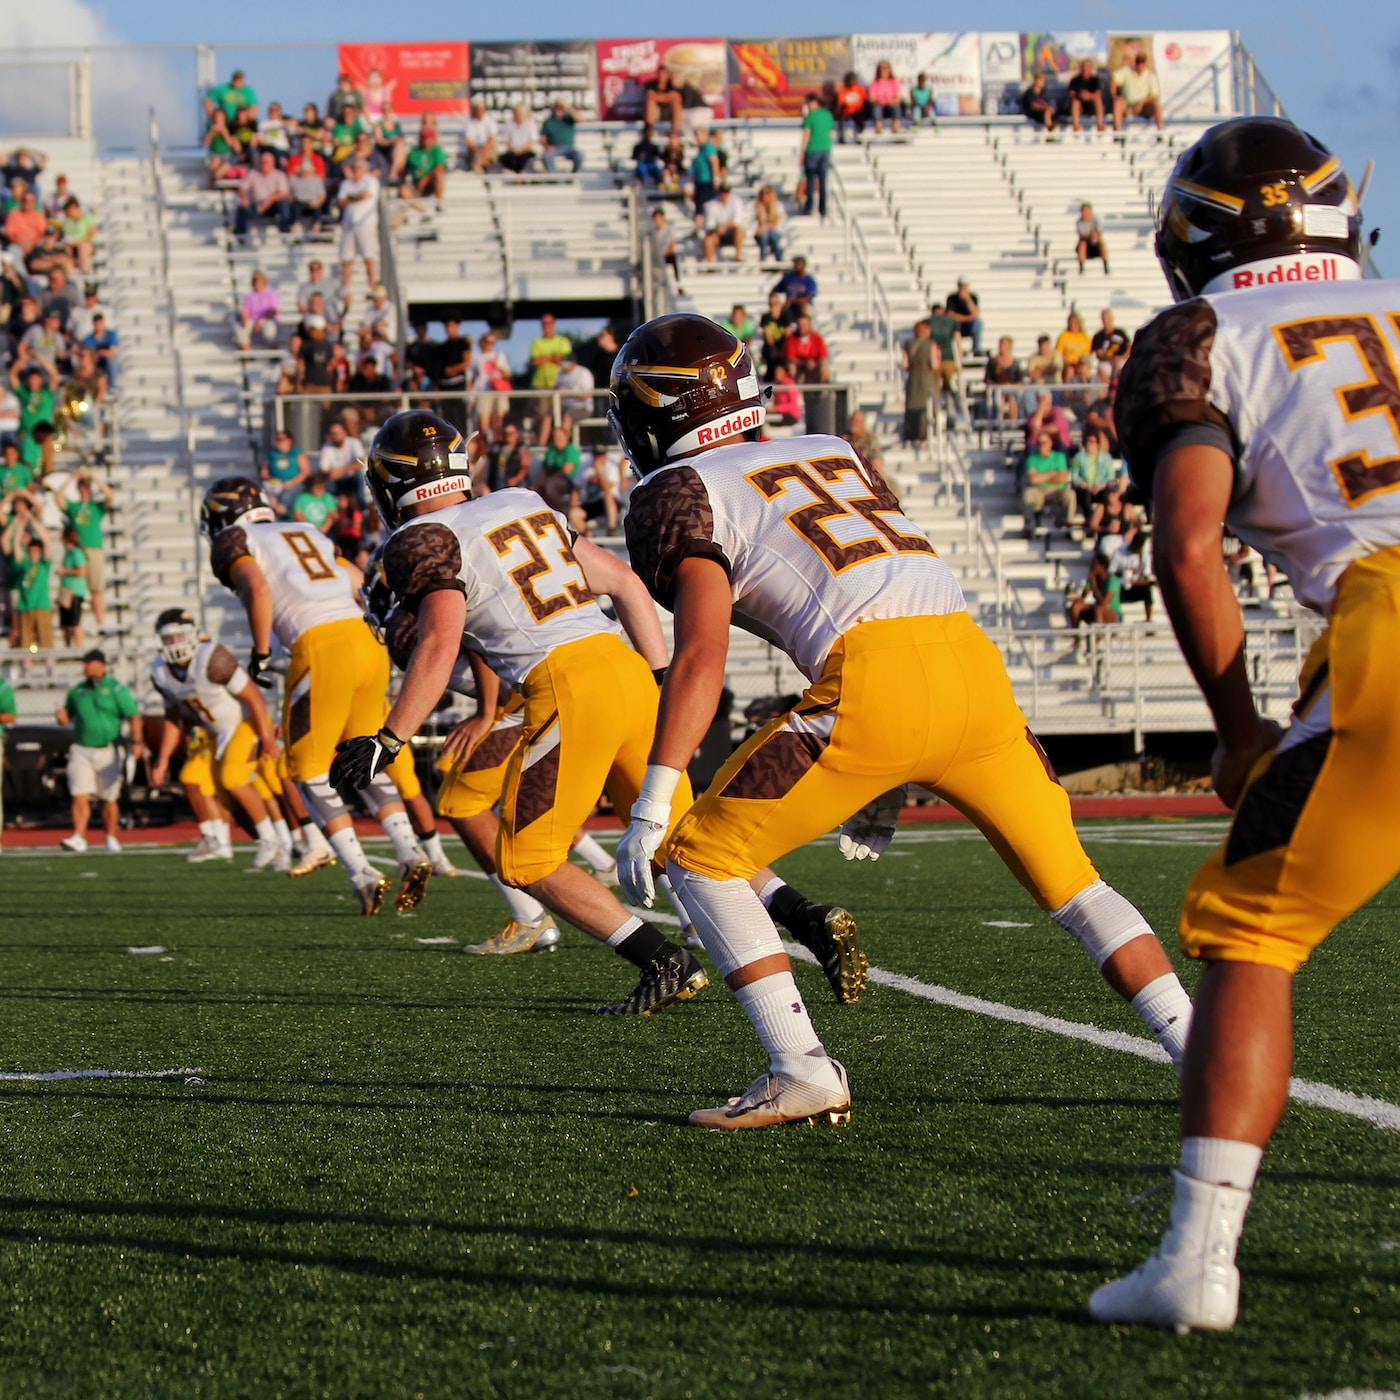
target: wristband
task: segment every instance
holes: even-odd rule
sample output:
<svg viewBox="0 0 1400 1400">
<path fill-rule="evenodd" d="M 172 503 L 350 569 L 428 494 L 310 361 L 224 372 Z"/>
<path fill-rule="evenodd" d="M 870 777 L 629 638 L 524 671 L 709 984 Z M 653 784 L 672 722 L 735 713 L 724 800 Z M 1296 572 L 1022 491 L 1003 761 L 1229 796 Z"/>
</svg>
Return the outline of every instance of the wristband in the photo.
<svg viewBox="0 0 1400 1400">
<path fill-rule="evenodd" d="M 663 686 L 668 672 L 669 666 L 652 669 L 652 674 L 655 681 L 659 688 Z"/>
<path fill-rule="evenodd" d="M 682 774 L 681 770 L 669 766 L 649 763 L 638 796 L 638 803 L 658 804 L 669 808 Z"/>
<path fill-rule="evenodd" d="M 405 741 L 399 738 L 386 726 L 382 726 L 378 733 L 377 738 L 382 748 L 394 758 L 403 748 Z"/>
</svg>

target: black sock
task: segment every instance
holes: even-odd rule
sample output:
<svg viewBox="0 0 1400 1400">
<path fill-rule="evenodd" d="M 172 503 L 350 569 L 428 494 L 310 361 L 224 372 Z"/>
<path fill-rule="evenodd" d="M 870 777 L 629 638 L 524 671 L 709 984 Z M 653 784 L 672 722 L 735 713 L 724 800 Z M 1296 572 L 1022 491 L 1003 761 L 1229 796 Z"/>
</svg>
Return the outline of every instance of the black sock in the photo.
<svg viewBox="0 0 1400 1400">
<path fill-rule="evenodd" d="M 679 950 L 653 925 L 643 922 L 641 926 L 630 933 L 618 944 L 614 946 L 614 951 L 638 967 L 643 968 L 653 962 L 667 957 Z"/>
<path fill-rule="evenodd" d="M 802 917 L 811 902 L 792 886 L 786 884 L 774 894 L 769 905 L 769 912 L 774 921 L 795 934 L 803 927 Z"/>
</svg>

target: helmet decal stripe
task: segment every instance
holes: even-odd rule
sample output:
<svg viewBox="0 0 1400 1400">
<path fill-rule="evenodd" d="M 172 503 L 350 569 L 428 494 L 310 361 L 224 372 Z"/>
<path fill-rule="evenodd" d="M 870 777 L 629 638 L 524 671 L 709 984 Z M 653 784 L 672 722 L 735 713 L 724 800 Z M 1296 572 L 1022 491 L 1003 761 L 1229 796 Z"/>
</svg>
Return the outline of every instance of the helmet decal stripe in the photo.
<svg viewBox="0 0 1400 1400">
<path fill-rule="evenodd" d="M 1307 193 L 1311 194 L 1326 185 L 1338 172 L 1340 168 L 1340 160 L 1334 156 L 1327 161 L 1312 174 L 1301 177 L 1300 184 Z"/>
<path fill-rule="evenodd" d="M 1180 177 L 1175 177 L 1171 182 L 1171 187 L 1184 194 L 1228 213 L 1240 216 L 1246 207 L 1244 199 L 1222 192 L 1213 190 Z"/>
</svg>

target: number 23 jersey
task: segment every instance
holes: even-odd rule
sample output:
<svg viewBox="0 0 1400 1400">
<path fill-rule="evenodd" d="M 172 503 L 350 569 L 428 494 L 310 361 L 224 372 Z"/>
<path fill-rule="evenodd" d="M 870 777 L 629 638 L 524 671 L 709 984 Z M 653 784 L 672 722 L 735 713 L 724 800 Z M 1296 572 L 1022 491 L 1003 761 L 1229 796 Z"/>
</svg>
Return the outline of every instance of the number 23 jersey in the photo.
<svg viewBox="0 0 1400 1400">
<path fill-rule="evenodd" d="M 1160 455 L 1175 444 L 1205 443 L 1225 451 L 1235 464 L 1235 485 L 1226 521 L 1239 537 L 1284 570 L 1300 603 L 1325 614 L 1330 608 L 1339 576 L 1351 561 L 1400 543 L 1400 381 L 1395 364 L 1400 345 L 1400 281 L 1373 280 L 1323 284 L 1282 284 L 1197 298 L 1164 311 L 1140 332 L 1123 372 L 1115 407 L 1118 431 L 1133 478 L 1148 495 Z"/>
<path fill-rule="evenodd" d="M 625 527 L 632 565 L 659 604 L 673 607 L 675 571 L 682 560 L 693 555 L 716 560 L 729 574 L 736 624 L 784 650 L 809 680 L 816 680 L 833 645 L 847 630 L 864 621 L 961 612 L 967 607 L 957 580 L 922 531 L 902 514 L 898 501 L 873 469 L 867 470 L 842 438 L 813 435 L 767 442 L 720 447 L 650 473 L 631 495 Z"/>
</svg>

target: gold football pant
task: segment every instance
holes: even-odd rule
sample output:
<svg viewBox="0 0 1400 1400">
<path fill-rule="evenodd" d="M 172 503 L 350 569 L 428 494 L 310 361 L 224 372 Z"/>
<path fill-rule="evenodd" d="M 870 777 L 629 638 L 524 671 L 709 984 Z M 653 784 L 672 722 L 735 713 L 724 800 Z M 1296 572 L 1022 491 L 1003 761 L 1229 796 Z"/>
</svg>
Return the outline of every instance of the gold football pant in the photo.
<svg viewBox="0 0 1400 1400">
<path fill-rule="evenodd" d="M 974 821 L 1018 879 L 1045 910 L 1063 905 L 1098 877 L 1071 824 L 1069 803 L 1016 703 L 999 651 L 965 612 L 859 623 L 836 642 L 820 678 L 789 713 L 773 721 L 736 751 L 676 828 L 667 855 L 684 869 L 718 880 L 747 879 L 783 855 L 830 831 L 874 798 L 909 781 L 928 786 Z"/>
<path fill-rule="evenodd" d="M 393 760 L 384 771 L 390 778 L 402 799 L 408 802 L 422 795 L 421 783 L 418 777 L 411 744 L 405 743 Z M 386 708 L 384 713 L 386 718 L 389 712 Z"/>
<path fill-rule="evenodd" d="M 196 787 L 204 796 L 227 803 L 229 790 L 251 784 L 265 803 L 282 792 L 276 762 L 258 754 L 258 740 L 252 725 L 244 721 L 234 730 L 221 756 L 216 756 L 212 737 L 202 728 L 192 730 L 187 736 L 187 756 L 179 774 L 179 782 Z"/>
<path fill-rule="evenodd" d="M 293 644 L 286 680 L 283 721 L 288 776 L 299 783 L 327 775 L 338 743 L 345 738 L 377 732 L 382 722 L 390 671 L 388 654 L 361 618 L 320 624 L 307 630 Z"/>
<path fill-rule="evenodd" d="M 613 633 L 602 633 L 558 647 L 534 667 L 525 682 L 524 738 L 507 760 L 497 857 L 500 878 L 510 885 L 525 886 L 550 874 L 567 860 L 573 841 L 603 790 L 625 820 L 639 792 L 655 730 L 659 690 L 646 661 Z M 683 775 L 674 797 L 673 814 L 683 813 L 693 800 L 689 782 Z"/>
<path fill-rule="evenodd" d="M 444 818 L 468 819 L 490 809 L 502 796 L 509 759 L 524 733 L 523 720 L 525 702 L 523 695 L 514 692 L 504 705 L 498 706 L 492 728 L 464 764 L 440 760 L 437 767 L 445 774 L 437 795 L 437 813 Z"/>
<path fill-rule="evenodd" d="M 193 786 L 206 798 L 215 798 L 217 794 L 213 748 L 208 732 L 200 728 L 189 731 L 186 736 L 186 757 L 178 776 L 178 781 L 183 785 Z"/>
<path fill-rule="evenodd" d="M 1262 964 L 1294 972 L 1336 925 L 1400 873 L 1400 826 L 1395 797 L 1400 788 L 1400 548 L 1392 548 L 1351 563 L 1340 578 L 1331 621 L 1312 649 L 1302 672 L 1292 725 L 1277 749 L 1260 763 L 1238 807 L 1228 836 L 1203 865 L 1186 893 L 1179 929 L 1181 950 L 1191 957 Z"/>
</svg>

